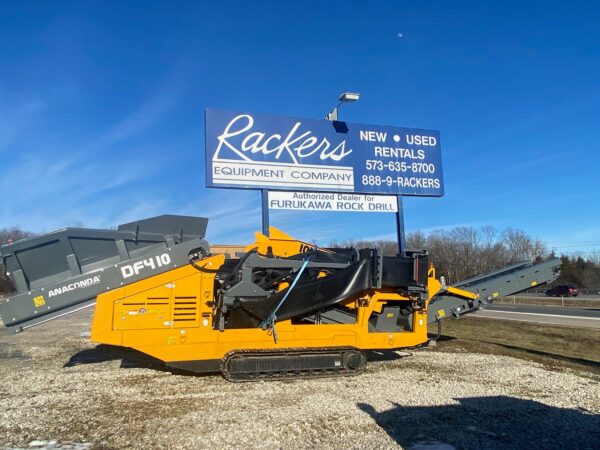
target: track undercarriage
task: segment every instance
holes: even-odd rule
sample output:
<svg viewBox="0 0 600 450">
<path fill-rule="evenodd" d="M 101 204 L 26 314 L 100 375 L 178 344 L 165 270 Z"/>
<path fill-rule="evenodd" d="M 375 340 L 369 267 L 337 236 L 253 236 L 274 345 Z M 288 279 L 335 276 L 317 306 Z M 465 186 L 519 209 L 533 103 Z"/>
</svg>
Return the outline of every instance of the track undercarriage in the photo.
<svg viewBox="0 0 600 450">
<path fill-rule="evenodd" d="M 290 348 L 274 350 L 235 350 L 224 356 L 220 369 L 222 374 L 227 381 L 240 382 L 289 379 L 290 378 L 319 378 L 360 374 L 366 366 L 367 360 L 365 353 L 355 348 L 333 347 L 331 348 Z"/>
</svg>

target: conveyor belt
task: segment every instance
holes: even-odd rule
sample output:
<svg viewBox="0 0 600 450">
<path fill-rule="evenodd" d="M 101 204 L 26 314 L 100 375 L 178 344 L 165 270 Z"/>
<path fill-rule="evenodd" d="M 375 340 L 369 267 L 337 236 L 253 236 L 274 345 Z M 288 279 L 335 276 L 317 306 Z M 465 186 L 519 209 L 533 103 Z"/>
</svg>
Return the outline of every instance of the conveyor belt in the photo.
<svg viewBox="0 0 600 450">
<path fill-rule="evenodd" d="M 428 321 L 430 323 L 447 316 L 455 317 L 472 312 L 484 307 L 486 303 L 495 299 L 515 294 L 535 286 L 553 281 L 560 275 L 561 259 L 553 259 L 542 263 L 534 264 L 525 262 L 517 264 L 454 284 L 451 286 L 479 294 L 479 299 L 471 301 L 462 299 L 446 294 L 441 294 L 435 297 L 429 304 Z"/>
</svg>

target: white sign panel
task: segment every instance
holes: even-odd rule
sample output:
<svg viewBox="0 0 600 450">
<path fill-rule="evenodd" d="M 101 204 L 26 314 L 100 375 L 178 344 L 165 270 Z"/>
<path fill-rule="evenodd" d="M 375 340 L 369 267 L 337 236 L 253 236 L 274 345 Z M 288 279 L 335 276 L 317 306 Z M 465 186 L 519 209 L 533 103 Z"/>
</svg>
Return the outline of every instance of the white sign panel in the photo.
<svg viewBox="0 0 600 450">
<path fill-rule="evenodd" d="M 286 209 L 310 211 L 333 211 L 356 212 L 397 212 L 397 197 L 393 195 L 369 195 L 357 194 L 335 193 L 296 192 L 278 191 L 268 191 L 268 205 L 269 209 Z"/>
<path fill-rule="evenodd" d="M 290 187 L 305 187 L 315 189 L 335 189 L 344 188 L 352 191 L 354 187 L 353 169 L 349 167 L 321 166 L 302 165 L 302 167 L 292 164 L 273 164 L 269 163 L 227 160 L 213 161 L 213 181 L 234 185 L 259 186 L 277 182 L 277 188 Z"/>
</svg>

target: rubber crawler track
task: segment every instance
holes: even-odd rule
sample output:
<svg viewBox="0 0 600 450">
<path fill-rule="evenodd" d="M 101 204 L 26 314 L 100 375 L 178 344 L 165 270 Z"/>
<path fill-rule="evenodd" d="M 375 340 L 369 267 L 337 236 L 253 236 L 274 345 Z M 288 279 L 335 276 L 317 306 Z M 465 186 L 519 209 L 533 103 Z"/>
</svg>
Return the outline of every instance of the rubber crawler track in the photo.
<svg viewBox="0 0 600 450">
<path fill-rule="evenodd" d="M 233 350 L 227 353 L 221 361 L 220 371 L 225 379 L 231 382 L 250 382 L 293 379 L 322 378 L 357 375 L 363 372 L 366 366 L 367 358 L 363 351 L 353 347 L 322 347 L 318 348 L 290 348 L 274 350 L 255 350 L 245 349 Z M 324 369 L 314 369 L 266 372 L 248 373 L 241 374 L 230 373 L 228 369 L 228 362 L 234 358 L 238 359 L 246 357 L 254 357 L 269 358 L 270 356 L 277 357 L 281 356 L 290 357 L 295 354 L 300 355 L 327 355 L 325 354 L 337 353 L 342 355 L 342 360 L 345 360 L 346 356 L 351 354 L 360 356 L 360 365 L 355 369 L 350 368 L 343 365 L 339 367 Z"/>
</svg>

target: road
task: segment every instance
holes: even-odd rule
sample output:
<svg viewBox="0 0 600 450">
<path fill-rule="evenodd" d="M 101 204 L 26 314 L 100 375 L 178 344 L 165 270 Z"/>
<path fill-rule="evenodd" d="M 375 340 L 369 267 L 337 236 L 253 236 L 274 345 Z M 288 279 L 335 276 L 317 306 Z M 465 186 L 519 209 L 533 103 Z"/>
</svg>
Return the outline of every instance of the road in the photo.
<svg viewBox="0 0 600 450">
<path fill-rule="evenodd" d="M 547 300 L 556 300 L 560 301 L 561 297 L 550 297 L 540 293 L 522 293 L 514 295 L 517 299 L 522 298 L 532 299 Z M 564 297 L 565 300 L 571 300 L 594 301 L 600 301 L 600 295 L 594 294 L 581 294 L 576 297 Z M 510 300 L 513 296 L 506 296 L 506 300 Z"/>
<path fill-rule="evenodd" d="M 583 327 L 600 328 L 600 309 L 567 308 L 548 306 L 516 305 L 507 305 L 496 304 L 492 305 L 488 305 L 485 310 L 477 311 L 475 315 L 481 317 L 508 320 L 513 320 L 540 323 Z"/>
</svg>

